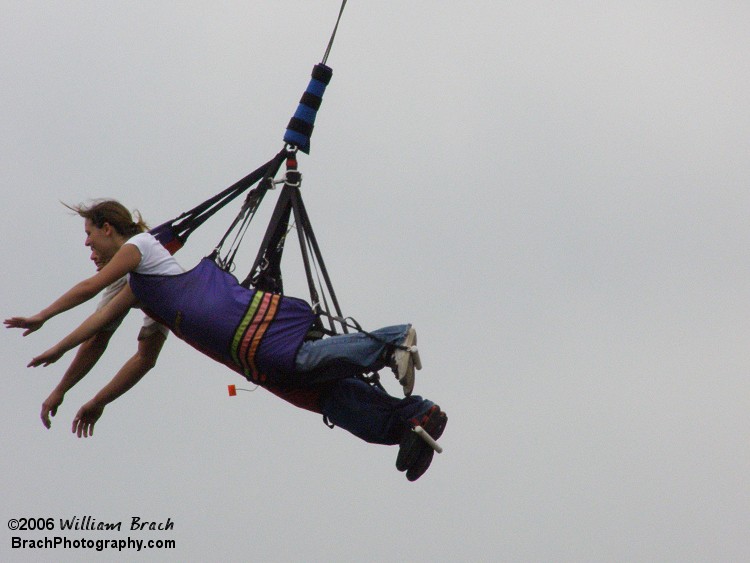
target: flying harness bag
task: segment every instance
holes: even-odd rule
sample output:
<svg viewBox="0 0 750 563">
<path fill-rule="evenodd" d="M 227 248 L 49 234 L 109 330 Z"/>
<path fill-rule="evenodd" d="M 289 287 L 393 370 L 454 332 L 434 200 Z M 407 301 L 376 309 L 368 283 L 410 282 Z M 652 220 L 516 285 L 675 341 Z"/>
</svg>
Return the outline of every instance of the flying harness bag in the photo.
<svg viewBox="0 0 750 563">
<path fill-rule="evenodd" d="M 182 274 L 168 276 L 130 273 L 130 286 L 146 312 L 172 330 L 174 334 L 205 354 L 245 376 L 248 380 L 261 385 L 272 385 L 283 389 L 297 384 L 294 367 L 296 354 L 316 317 L 309 305 L 300 299 L 243 287 L 233 275 L 223 270 L 210 258 L 203 258 L 196 267 Z"/>
</svg>

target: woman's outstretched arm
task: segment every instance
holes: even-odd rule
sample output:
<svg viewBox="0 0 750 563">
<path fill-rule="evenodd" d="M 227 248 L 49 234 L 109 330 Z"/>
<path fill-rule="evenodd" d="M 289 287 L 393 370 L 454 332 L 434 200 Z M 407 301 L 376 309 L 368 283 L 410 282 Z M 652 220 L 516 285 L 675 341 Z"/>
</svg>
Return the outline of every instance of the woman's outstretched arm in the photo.
<svg viewBox="0 0 750 563">
<path fill-rule="evenodd" d="M 78 327 L 54 346 L 42 354 L 32 359 L 26 367 L 47 366 L 57 361 L 66 352 L 92 337 L 114 320 L 126 313 L 128 309 L 137 304 L 137 299 L 127 284 L 106 306 L 92 314 Z"/>
<path fill-rule="evenodd" d="M 119 397 L 133 387 L 155 364 L 166 337 L 162 332 L 158 331 L 138 342 L 138 350 L 134 356 L 126 362 L 109 383 L 104 386 L 94 397 L 80 408 L 72 423 L 72 430 L 79 438 L 93 436 L 95 425 L 103 413 L 105 406 Z"/>
<path fill-rule="evenodd" d="M 45 322 L 54 316 L 72 308 L 92 298 L 109 285 L 133 270 L 139 265 L 141 258 L 140 252 L 134 245 L 125 243 L 109 262 L 97 274 L 77 284 L 50 305 L 35 315 L 28 317 L 13 317 L 3 321 L 7 328 L 21 328 L 26 329 L 22 336 L 26 336 L 42 327 Z"/>
</svg>

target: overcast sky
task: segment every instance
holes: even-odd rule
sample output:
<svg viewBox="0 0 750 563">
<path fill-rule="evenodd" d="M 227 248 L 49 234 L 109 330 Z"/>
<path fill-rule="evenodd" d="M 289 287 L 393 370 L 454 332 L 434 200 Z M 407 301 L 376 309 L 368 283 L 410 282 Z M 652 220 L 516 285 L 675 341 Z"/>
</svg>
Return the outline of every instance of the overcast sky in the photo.
<svg viewBox="0 0 750 563">
<path fill-rule="evenodd" d="M 140 315 L 132 312 L 95 370 L 68 394 L 49 431 L 38 420 L 41 406 L 74 355 L 70 353 L 52 367 L 28 370 L 25 363 L 65 335 L 93 310 L 93 302 L 58 317 L 25 340 L 18 331 L 2 331 L 0 351 L 4 367 L 0 435 L 0 560 L 334 561 L 738 561 L 750 559 L 750 320 L 750 190 L 750 68 L 750 6 L 744 1 L 683 2 L 349 2 L 329 61 L 334 73 L 318 117 L 310 155 L 300 157 L 305 202 L 344 311 L 368 328 L 409 321 L 417 327 L 423 365 L 415 391 L 439 403 L 450 417 L 440 454 L 424 478 L 411 484 L 394 468 L 396 448 L 366 444 L 261 390 L 228 398 L 225 385 L 245 381 L 171 336 L 156 368 L 134 389 L 106 409 L 92 439 L 79 440 L 70 433 L 72 417 L 135 351 Z M 173 217 L 239 179 L 275 154 L 314 64 L 321 60 L 338 11 L 339 1 L 208 2 L 0 1 L 0 156 L 3 317 L 33 314 L 92 271 L 81 222 L 59 204 L 114 196 L 155 224 Z M 176 539 L 177 549 L 136 554 L 13 550 L 6 520 L 24 517 L 66 518 L 89 515 L 99 521 L 174 520 L 174 531 L 114 534 L 114 538 Z M 210 252 L 230 222 L 234 210 L 203 226 L 179 256 L 188 268 Z M 248 270 L 265 225 L 258 224 L 245 241 L 238 271 Z M 305 296 L 293 255 L 287 267 L 287 292 Z M 390 373 L 382 373 L 389 392 L 401 393 Z"/>
</svg>

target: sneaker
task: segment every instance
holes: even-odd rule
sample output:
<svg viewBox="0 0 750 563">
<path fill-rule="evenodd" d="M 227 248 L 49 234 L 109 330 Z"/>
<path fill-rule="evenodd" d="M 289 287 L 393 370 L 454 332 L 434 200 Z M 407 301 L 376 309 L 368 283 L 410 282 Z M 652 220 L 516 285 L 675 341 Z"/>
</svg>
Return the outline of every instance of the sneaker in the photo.
<svg viewBox="0 0 750 563">
<path fill-rule="evenodd" d="M 415 382 L 415 368 L 420 370 L 422 366 L 416 346 L 417 338 L 416 332 L 414 328 L 409 328 L 405 337 L 400 344 L 408 349 L 397 348 L 393 355 L 393 369 L 399 382 L 403 387 L 404 396 L 410 396 L 413 391 Z"/>
<path fill-rule="evenodd" d="M 396 462 L 396 468 L 400 471 L 406 471 L 406 476 L 409 481 L 415 481 L 425 473 L 429 467 L 435 452 L 418 434 L 410 430 L 402 437 Z M 419 425 L 435 440 L 439 439 L 443 432 L 447 423 L 447 416 L 437 405 L 433 405 L 424 415 L 409 421 L 412 427 Z"/>
</svg>

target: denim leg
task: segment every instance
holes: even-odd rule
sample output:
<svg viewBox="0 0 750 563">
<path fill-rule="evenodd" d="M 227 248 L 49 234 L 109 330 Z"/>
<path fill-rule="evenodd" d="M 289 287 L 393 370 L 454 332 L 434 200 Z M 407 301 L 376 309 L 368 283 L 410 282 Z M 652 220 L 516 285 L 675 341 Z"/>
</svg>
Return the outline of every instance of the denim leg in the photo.
<svg viewBox="0 0 750 563">
<path fill-rule="evenodd" d="M 320 403 L 322 412 L 333 424 L 348 431 L 366 442 L 389 445 L 394 445 L 399 443 L 404 432 L 410 428 L 408 420 L 426 413 L 434 403 L 415 395 L 399 399 L 391 396 L 387 393 L 358 379 L 349 378 L 332 382 L 322 394 Z"/>
<path fill-rule="evenodd" d="M 302 374 L 303 384 L 311 384 L 329 380 L 355 376 L 370 371 L 377 371 L 385 366 L 384 352 L 388 346 L 402 341 L 411 325 L 406 324 L 382 328 L 371 332 L 375 339 L 361 332 L 339 335 L 303 343 L 296 357 L 296 372 Z"/>
</svg>

